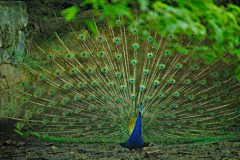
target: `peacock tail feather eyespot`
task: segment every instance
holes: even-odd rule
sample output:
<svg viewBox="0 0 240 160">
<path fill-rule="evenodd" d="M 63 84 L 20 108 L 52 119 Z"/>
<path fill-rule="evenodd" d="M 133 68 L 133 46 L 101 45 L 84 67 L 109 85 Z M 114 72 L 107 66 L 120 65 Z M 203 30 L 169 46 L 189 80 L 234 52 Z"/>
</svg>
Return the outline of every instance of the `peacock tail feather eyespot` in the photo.
<svg viewBox="0 0 240 160">
<path fill-rule="evenodd" d="M 53 59 L 55 57 L 53 55 L 49 55 L 48 57 L 49 59 Z"/>
<path fill-rule="evenodd" d="M 55 122 L 59 121 L 58 120 L 58 118 L 56 117 L 52 120 Z"/>
<path fill-rule="evenodd" d="M 133 99 L 135 99 L 135 94 L 132 94 L 131 97 Z"/>
<path fill-rule="evenodd" d="M 98 53 L 99 57 L 104 57 L 105 55 L 105 53 L 104 52 L 100 52 Z"/>
<path fill-rule="evenodd" d="M 116 102 L 120 102 L 121 101 L 120 98 L 116 98 Z"/>
<path fill-rule="evenodd" d="M 201 80 L 200 83 L 202 85 L 204 85 L 208 82 L 205 80 Z"/>
<path fill-rule="evenodd" d="M 189 95 L 189 97 L 187 97 L 191 100 L 194 100 L 195 99 L 195 95 Z"/>
<path fill-rule="evenodd" d="M 184 82 L 184 84 L 190 84 L 191 82 L 191 80 L 190 79 L 186 79 Z"/>
<path fill-rule="evenodd" d="M 131 59 L 131 63 L 134 67 L 137 63 L 137 60 L 133 59 L 132 61 Z"/>
<path fill-rule="evenodd" d="M 219 87 L 220 87 L 222 83 L 218 81 L 216 81 L 215 83 L 214 81 L 214 86 Z"/>
<path fill-rule="evenodd" d="M 218 77 L 219 75 L 219 73 L 218 72 L 214 72 L 212 75 L 215 77 Z"/>
<path fill-rule="evenodd" d="M 26 82 L 22 82 L 22 86 L 26 86 L 28 84 Z"/>
<path fill-rule="evenodd" d="M 80 118 L 79 122 L 81 123 L 85 122 L 85 118 Z"/>
<path fill-rule="evenodd" d="M 224 72 L 223 74 L 225 77 L 229 76 L 229 73 L 228 72 Z"/>
<path fill-rule="evenodd" d="M 174 132 L 174 130 L 170 129 L 169 132 L 173 134 Z"/>
<path fill-rule="evenodd" d="M 65 116 L 66 116 L 70 113 L 67 111 L 63 111 L 62 115 Z"/>
<path fill-rule="evenodd" d="M 161 83 L 157 80 L 155 80 L 153 84 L 155 85 L 155 86 L 160 84 Z"/>
<path fill-rule="evenodd" d="M 169 49 L 168 51 L 167 49 L 164 53 L 166 54 L 164 55 L 169 55 L 170 53 Z"/>
<path fill-rule="evenodd" d="M 45 76 L 44 78 L 44 75 L 39 75 L 38 78 L 38 80 L 44 80 Z"/>
<path fill-rule="evenodd" d="M 208 97 L 207 95 L 202 95 L 202 99 L 206 100 Z"/>
<path fill-rule="evenodd" d="M 172 84 L 176 83 L 176 80 L 175 79 L 171 79 L 170 78 L 169 83 Z"/>
<path fill-rule="evenodd" d="M 102 67 L 101 70 L 103 73 L 107 73 L 108 72 L 108 68 L 106 67 Z"/>
<path fill-rule="evenodd" d="M 61 101 L 62 104 L 65 104 L 69 101 L 65 98 L 63 98 Z"/>
<path fill-rule="evenodd" d="M 121 20 L 117 20 L 116 23 L 118 26 L 121 25 Z"/>
<path fill-rule="evenodd" d="M 149 43 L 153 41 L 153 37 L 148 37 L 147 40 Z"/>
<path fill-rule="evenodd" d="M 139 48 L 139 44 L 138 43 L 134 43 L 133 46 L 133 47 L 135 50 Z"/>
<path fill-rule="evenodd" d="M 147 101 L 148 101 L 152 98 L 149 96 L 148 96 L 144 99 Z"/>
<path fill-rule="evenodd" d="M 102 42 L 103 41 L 103 37 L 101 36 L 97 38 L 99 42 Z"/>
<path fill-rule="evenodd" d="M 153 111 L 153 109 L 154 108 L 150 107 L 148 109 L 149 112 Z"/>
<path fill-rule="evenodd" d="M 72 55 L 71 54 L 68 54 L 67 53 L 66 58 L 71 59 L 72 57 Z"/>
<path fill-rule="evenodd" d="M 117 37 L 113 39 L 114 43 L 116 44 L 120 44 L 121 43 L 121 39 L 118 37 Z"/>
<path fill-rule="evenodd" d="M 132 32 L 133 34 L 137 34 L 138 30 L 137 32 L 137 29 L 133 29 Z"/>
<path fill-rule="evenodd" d="M 205 123 L 204 125 L 203 123 L 201 126 L 202 129 L 205 129 L 206 127 Z"/>
<path fill-rule="evenodd" d="M 149 73 L 149 70 L 143 70 L 143 74 L 146 75 Z"/>
<path fill-rule="evenodd" d="M 196 121 L 192 121 L 193 126 L 194 125 L 197 125 L 197 122 Z"/>
<path fill-rule="evenodd" d="M 86 126 L 85 128 L 86 130 L 90 130 L 91 128 L 91 126 Z"/>
<path fill-rule="evenodd" d="M 97 86 L 98 84 L 99 83 L 95 80 L 93 80 L 91 84 L 94 86 Z"/>
<path fill-rule="evenodd" d="M 43 124 L 45 124 L 49 123 L 49 120 L 48 119 L 44 119 L 43 122 Z"/>
<path fill-rule="evenodd" d="M 119 72 L 117 72 L 115 73 L 116 77 L 121 78 L 122 74 Z"/>
<path fill-rule="evenodd" d="M 71 88 L 72 87 L 68 84 L 65 84 L 61 87 L 66 90 L 67 90 Z"/>
<path fill-rule="evenodd" d="M 186 120 L 184 119 L 180 120 L 183 122 L 181 123 L 186 123 Z"/>
<path fill-rule="evenodd" d="M 93 73 L 94 72 L 94 68 L 90 67 L 86 69 L 86 72 L 89 73 Z"/>
<path fill-rule="evenodd" d="M 179 124 L 176 125 L 177 128 L 181 128 L 181 125 Z"/>
<path fill-rule="evenodd" d="M 173 108 L 178 108 L 180 106 L 177 104 L 173 104 L 173 106 L 172 104 Z"/>
<path fill-rule="evenodd" d="M 187 109 L 188 111 L 192 111 L 192 107 L 190 106 L 188 106 Z"/>
<path fill-rule="evenodd" d="M 160 108 L 163 109 L 165 108 L 165 105 L 164 104 L 160 104 Z"/>
<path fill-rule="evenodd" d="M 84 51 L 85 52 L 80 53 L 81 57 L 86 58 L 88 58 L 88 54 L 89 56 L 88 52 Z"/>
<path fill-rule="evenodd" d="M 220 102 L 221 100 L 221 98 L 220 97 L 216 97 L 213 99 L 217 102 Z"/>
<path fill-rule="evenodd" d="M 147 55 L 148 59 L 154 58 L 152 57 L 154 56 L 153 53 L 148 53 Z"/>
<path fill-rule="evenodd" d="M 69 70 L 69 73 L 72 74 L 76 74 L 77 72 L 78 71 L 74 68 L 73 68 Z"/>
<path fill-rule="evenodd" d="M 164 97 L 164 93 L 160 92 L 158 95 L 158 97 L 163 98 Z"/>
<path fill-rule="evenodd" d="M 108 85 L 110 87 L 114 87 L 114 83 L 113 82 L 109 82 Z M 104 98 L 106 98 L 105 96 Z"/>
<path fill-rule="evenodd" d="M 220 131 L 219 129 L 219 134 L 224 134 L 224 130 L 222 128 Z"/>
<path fill-rule="evenodd" d="M 122 56 L 121 54 L 116 54 L 115 56 L 117 60 L 121 60 Z"/>
<path fill-rule="evenodd" d="M 159 65 L 159 69 L 164 69 L 166 66 L 167 65 L 161 64 Z"/>
<path fill-rule="evenodd" d="M 130 78 L 129 82 L 130 80 L 130 83 L 134 83 L 135 79 L 134 78 Z"/>
<path fill-rule="evenodd" d="M 101 107 L 103 108 L 100 110 L 105 111 L 108 109 L 106 107 Z"/>
<path fill-rule="evenodd" d="M 125 91 L 127 89 L 125 85 L 120 86 L 121 88 L 121 90 Z"/>
<path fill-rule="evenodd" d="M 96 108 L 95 107 L 90 105 L 88 108 L 88 110 L 92 111 Z"/>
<path fill-rule="evenodd" d="M 24 103 L 28 102 L 28 98 L 24 97 L 21 99 L 22 104 L 23 103 Z"/>
<path fill-rule="evenodd" d="M 193 65 L 192 69 L 195 70 L 199 69 L 199 66 L 197 65 Z"/>
<path fill-rule="evenodd" d="M 105 95 L 103 97 L 104 100 L 108 99 L 108 97 L 109 96 Z"/>
<path fill-rule="evenodd" d="M 198 112 L 200 113 L 204 113 L 203 110 L 204 109 L 199 109 Z"/>
<path fill-rule="evenodd" d="M 85 87 L 85 83 L 83 82 L 78 82 L 77 86 L 78 88 L 82 88 Z"/>
<path fill-rule="evenodd" d="M 174 92 L 173 95 L 175 97 L 179 97 L 180 95 L 180 93 L 178 92 Z"/>
<path fill-rule="evenodd" d="M 183 67 L 183 64 L 179 63 L 177 63 L 175 67 L 180 69 L 181 68 Z"/>
<path fill-rule="evenodd" d="M 78 38 L 79 40 L 84 41 L 86 40 L 86 35 L 84 34 L 80 34 Z"/>
<path fill-rule="evenodd" d="M 240 113 L 240 108 L 237 108 L 236 111 L 238 113 Z"/>
<path fill-rule="evenodd" d="M 229 89 L 225 89 L 224 88 L 223 93 L 229 93 Z"/>
</svg>

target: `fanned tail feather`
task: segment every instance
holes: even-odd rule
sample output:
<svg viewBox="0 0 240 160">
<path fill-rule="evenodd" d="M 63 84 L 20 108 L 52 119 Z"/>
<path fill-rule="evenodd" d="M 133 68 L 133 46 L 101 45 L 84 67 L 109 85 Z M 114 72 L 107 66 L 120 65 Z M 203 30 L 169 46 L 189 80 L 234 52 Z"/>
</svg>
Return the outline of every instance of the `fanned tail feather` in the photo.
<svg viewBox="0 0 240 160">
<path fill-rule="evenodd" d="M 167 29 L 160 35 L 155 31 L 150 30 L 144 37 L 141 33 L 143 26 L 135 24 L 127 24 L 126 19 L 120 18 L 113 26 L 107 21 L 105 25 L 99 24 L 93 19 L 96 30 L 96 36 L 87 30 L 75 31 L 71 25 L 72 32 L 65 41 L 56 32 L 55 34 L 60 44 L 55 48 L 43 41 L 47 49 L 43 49 L 38 43 L 33 42 L 42 54 L 40 56 L 42 60 L 39 65 L 34 65 L 34 69 L 28 64 L 23 62 L 22 67 L 31 74 L 30 78 L 20 84 L 24 90 L 19 92 L 9 91 L 12 98 L 18 100 L 18 105 L 5 108 L 1 116 L 18 120 L 16 132 L 22 135 L 29 133 L 48 140 L 55 140 L 69 142 L 81 142 L 85 143 L 94 142 L 125 143 L 129 136 L 129 121 L 136 119 L 141 101 L 143 105 L 142 126 L 143 142 L 175 143 L 216 141 L 237 136 L 237 132 L 233 130 L 233 126 L 239 123 L 240 103 L 240 84 L 234 75 L 234 63 L 238 61 L 234 56 L 227 54 L 222 57 L 232 61 L 226 65 L 220 58 L 207 65 L 206 60 L 201 56 L 201 52 L 211 50 L 211 41 L 205 36 L 200 41 L 190 32 L 188 37 L 184 33 L 170 34 Z"/>
</svg>

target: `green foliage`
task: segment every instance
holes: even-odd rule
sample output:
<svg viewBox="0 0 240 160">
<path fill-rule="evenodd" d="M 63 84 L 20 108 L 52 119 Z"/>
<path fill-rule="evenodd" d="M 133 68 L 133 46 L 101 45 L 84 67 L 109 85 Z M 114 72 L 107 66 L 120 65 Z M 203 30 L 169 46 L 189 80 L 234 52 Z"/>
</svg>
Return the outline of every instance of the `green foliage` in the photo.
<svg viewBox="0 0 240 160">
<path fill-rule="evenodd" d="M 134 20 L 133 15 L 131 11 L 131 8 L 127 6 L 134 3 L 130 0 L 113 0 L 113 3 L 108 3 L 104 0 L 85 0 L 82 5 L 90 4 L 93 6 L 93 10 L 94 10 L 96 11 L 94 12 L 99 14 L 99 12 L 95 12 L 97 11 L 100 9 L 101 9 L 101 13 L 100 18 L 101 19 L 107 18 L 114 19 L 120 16 L 125 16 L 130 20 Z"/>
<path fill-rule="evenodd" d="M 79 8 L 75 6 L 71 6 L 73 7 L 70 7 L 66 9 L 64 9 L 61 13 L 63 17 L 64 17 L 66 21 L 70 21 L 70 20 L 74 19 L 77 13 L 78 11 L 79 13 Z"/>
</svg>

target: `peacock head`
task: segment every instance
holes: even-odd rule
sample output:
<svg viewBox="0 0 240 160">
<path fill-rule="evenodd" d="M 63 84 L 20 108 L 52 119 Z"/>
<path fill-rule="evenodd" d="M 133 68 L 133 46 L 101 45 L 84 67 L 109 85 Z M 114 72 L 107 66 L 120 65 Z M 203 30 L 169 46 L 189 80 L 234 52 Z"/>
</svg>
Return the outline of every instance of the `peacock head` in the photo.
<svg viewBox="0 0 240 160">
<path fill-rule="evenodd" d="M 142 117 L 143 111 L 142 102 L 140 102 L 139 112 Z"/>
</svg>

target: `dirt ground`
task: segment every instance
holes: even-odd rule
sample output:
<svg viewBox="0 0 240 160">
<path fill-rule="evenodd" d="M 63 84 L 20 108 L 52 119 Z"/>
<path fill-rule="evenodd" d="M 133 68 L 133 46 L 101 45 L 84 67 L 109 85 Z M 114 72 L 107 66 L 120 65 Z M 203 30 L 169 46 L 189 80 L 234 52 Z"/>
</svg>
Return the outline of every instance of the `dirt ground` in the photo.
<svg viewBox="0 0 240 160">
<path fill-rule="evenodd" d="M 213 143 L 196 145 L 197 144 L 188 144 L 184 145 L 172 144 L 167 145 L 155 144 L 150 144 L 150 147 L 145 148 L 140 157 L 139 151 L 135 150 L 134 149 L 132 158 L 128 149 L 123 148 L 118 144 L 105 144 L 101 143 L 89 144 L 69 143 L 57 142 L 51 142 L 40 139 L 34 136 L 24 137 L 12 132 L 8 134 L 1 132 L 0 137 L 0 159 L 6 160 L 10 159 L 27 160 L 39 160 L 37 159 L 46 160 L 89 160 L 94 159 L 105 160 L 109 159 L 120 160 L 126 160 L 130 159 L 135 160 L 152 159 L 171 160 L 180 159 L 185 160 L 189 159 L 224 160 L 240 160 L 240 138 L 230 141 L 217 142 Z"/>
</svg>

